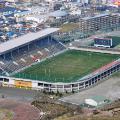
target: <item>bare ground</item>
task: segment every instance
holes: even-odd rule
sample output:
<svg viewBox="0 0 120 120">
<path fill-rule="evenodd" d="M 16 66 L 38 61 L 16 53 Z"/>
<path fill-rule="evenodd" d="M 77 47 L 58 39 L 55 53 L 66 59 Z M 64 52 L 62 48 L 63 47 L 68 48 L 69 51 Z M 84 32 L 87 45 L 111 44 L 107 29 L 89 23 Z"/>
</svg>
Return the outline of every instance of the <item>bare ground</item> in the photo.
<svg viewBox="0 0 120 120">
<path fill-rule="evenodd" d="M 13 120 L 39 120 L 37 119 L 41 116 L 39 116 L 40 111 L 29 103 L 19 102 L 7 99 L 0 99 L 0 108 L 2 109 L 6 109 L 13 112 Z"/>
</svg>

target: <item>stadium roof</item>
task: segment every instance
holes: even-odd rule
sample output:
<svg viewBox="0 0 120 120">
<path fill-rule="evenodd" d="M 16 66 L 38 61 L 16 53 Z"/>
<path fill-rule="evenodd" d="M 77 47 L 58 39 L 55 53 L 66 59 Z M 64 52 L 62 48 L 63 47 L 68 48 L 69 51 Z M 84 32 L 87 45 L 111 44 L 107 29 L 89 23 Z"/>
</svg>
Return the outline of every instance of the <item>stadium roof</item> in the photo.
<svg viewBox="0 0 120 120">
<path fill-rule="evenodd" d="M 45 36 L 55 32 L 59 30 L 59 28 L 47 28 L 45 29 L 35 33 L 29 33 L 14 39 L 8 41 L 1 44 L 0 45 L 0 54 L 4 54 L 3 53 L 13 49 L 20 46 L 28 43 L 37 39 Z"/>
</svg>

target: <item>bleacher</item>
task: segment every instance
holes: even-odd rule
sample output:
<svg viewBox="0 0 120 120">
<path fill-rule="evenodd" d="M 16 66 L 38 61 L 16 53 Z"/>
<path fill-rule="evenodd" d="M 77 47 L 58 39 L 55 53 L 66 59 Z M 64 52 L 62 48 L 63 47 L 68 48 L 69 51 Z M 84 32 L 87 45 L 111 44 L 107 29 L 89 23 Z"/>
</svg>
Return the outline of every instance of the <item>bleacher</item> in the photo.
<svg viewBox="0 0 120 120">
<path fill-rule="evenodd" d="M 19 53 L 17 49 L 15 49 L 12 53 L 12 58 L 10 53 L 6 54 L 6 56 L 4 60 L 3 57 L 0 57 L 0 68 L 4 70 L 7 74 L 11 74 L 24 68 L 33 64 L 37 62 L 37 60 L 41 61 L 41 60 L 46 58 L 65 49 L 65 46 L 63 45 L 59 42 L 54 39 L 50 39 L 47 37 L 45 37 L 45 38 L 35 42 L 35 41 L 33 42 L 28 46 L 24 46 L 20 48 L 19 49 Z M 2 75 L 2 70 L 0 71 Z M 29 47 L 29 50 L 28 48 Z"/>
</svg>

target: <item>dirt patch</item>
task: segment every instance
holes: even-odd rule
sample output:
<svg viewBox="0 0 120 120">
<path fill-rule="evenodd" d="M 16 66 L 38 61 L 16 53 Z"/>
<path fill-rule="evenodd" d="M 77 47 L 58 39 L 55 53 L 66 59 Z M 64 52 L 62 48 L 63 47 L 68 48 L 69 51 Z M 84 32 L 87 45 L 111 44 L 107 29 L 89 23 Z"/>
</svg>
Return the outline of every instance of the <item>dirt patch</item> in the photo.
<svg viewBox="0 0 120 120">
<path fill-rule="evenodd" d="M 0 109 L 0 120 L 12 120 L 13 118 L 13 112 L 9 110 L 4 109 Z"/>
<path fill-rule="evenodd" d="M 39 120 L 37 119 L 41 116 L 39 116 L 40 111 L 29 103 L 17 102 L 17 101 L 1 99 L 0 102 L 0 108 L 2 109 L 6 109 L 13 112 L 13 119 L 11 120 Z"/>
</svg>

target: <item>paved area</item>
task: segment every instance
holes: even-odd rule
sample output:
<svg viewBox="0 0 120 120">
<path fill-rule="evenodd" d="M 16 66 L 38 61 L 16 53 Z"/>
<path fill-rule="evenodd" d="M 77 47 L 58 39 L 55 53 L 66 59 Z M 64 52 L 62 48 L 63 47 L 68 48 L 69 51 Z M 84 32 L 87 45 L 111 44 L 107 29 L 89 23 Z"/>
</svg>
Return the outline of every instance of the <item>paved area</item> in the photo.
<svg viewBox="0 0 120 120">
<path fill-rule="evenodd" d="M 37 94 L 37 91 L 33 90 L 19 89 L 21 88 L 17 89 L 19 88 L 14 88 L 0 87 L 0 98 L 2 98 L 3 94 L 5 98 L 10 99 L 21 101 L 29 101 L 29 102 L 33 100 L 35 95 Z"/>
<path fill-rule="evenodd" d="M 120 51 L 114 51 L 110 50 L 112 51 L 108 50 L 110 51 L 106 50 L 103 50 L 91 48 L 86 48 L 78 47 L 80 48 L 72 47 L 68 47 L 71 49 L 78 50 L 87 51 L 96 52 L 105 53 L 116 54 L 120 54 Z"/>
<path fill-rule="evenodd" d="M 115 78 L 111 78 L 107 80 L 103 80 L 105 81 L 93 87 L 75 94 L 65 97 L 59 100 L 61 100 L 69 103 L 78 104 L 76 105 L 83 103 L 86 98 L 89 98 L 93 96 L 103 96 L 110 99 L 110 100 L 114 100 L 118 98 L 120 98 L 120 78 L 119 78 L 113 77 Z"/>
</svg>

